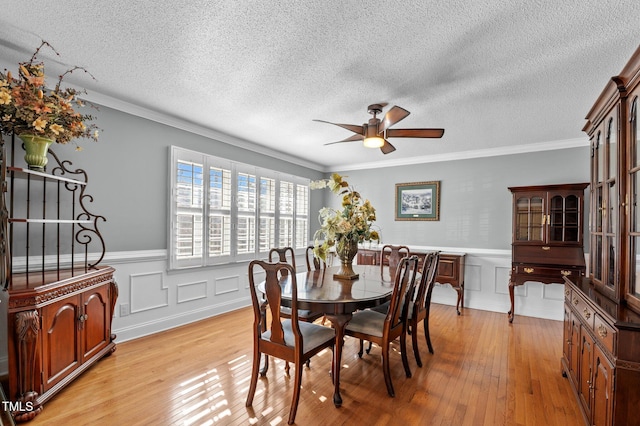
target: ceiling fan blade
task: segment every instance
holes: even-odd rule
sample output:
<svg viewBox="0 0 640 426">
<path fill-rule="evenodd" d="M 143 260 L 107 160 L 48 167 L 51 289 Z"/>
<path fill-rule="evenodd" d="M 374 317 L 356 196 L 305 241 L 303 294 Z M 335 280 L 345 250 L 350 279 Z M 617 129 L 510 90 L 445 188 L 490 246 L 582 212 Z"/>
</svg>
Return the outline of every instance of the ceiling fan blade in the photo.
<svg viewBox="0 0 640 426">
<path fill-rule="evenodd" d="M 347 142 L 356 141 L 360 141 L 364 139 L 364 136 L 360 134 L 355 134 L 345 139 L 340 141 L 332 142 L 324 144 L 325 145 L 329 145 Z"/>
<path fill-rule="evenodd" d="M 329 122 L 327 121 L 314 119 L 313 121 L 329 124 L 335 125 L 351 131 L 358 134 L 364 134 L 363 126 L 361 125 L 342 124 Z"/>
<path fill-rule="evenodd" d="M 385 115 L 383 120 L 379 123 L 378 133 L 382 133 L 391 126 L 402 120 L 408 116 L 410 112 L 402 108 L 397 106 L 393 106 Z"/>
<path fill-rule="evenodd" d="M 388 154 L 396 150 L 396 148 L 385 139 L 385 142 L 383 146 L 381 147 L 380 148 L 383 154 Z"/>
<path fill-rule="evenodd" d="M 394 137 L 419 138 L 441 138 L 444 133 L 444 129 L 437 129 L 388 129 L 386 132 L 385 137 L 389 138 Z"/>
</svg>

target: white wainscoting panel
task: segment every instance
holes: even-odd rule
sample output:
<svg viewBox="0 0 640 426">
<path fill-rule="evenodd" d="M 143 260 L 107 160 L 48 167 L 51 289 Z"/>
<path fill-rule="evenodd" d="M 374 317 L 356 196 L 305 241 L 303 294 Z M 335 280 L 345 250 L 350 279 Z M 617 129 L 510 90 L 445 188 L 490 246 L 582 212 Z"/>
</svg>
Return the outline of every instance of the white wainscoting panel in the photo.
<svg viewBox="0 0 640 426">
<path fill-rule="evenodd" d="M 215 294 L 216 296 L 240 291 L 240 278 L 239 274 L 234 276 L 221 277 L 215 279 Z"/>
<path fill-rule="evenodd" d="M 207 280 L 201 280 L 201 281 L 181 283 L 177 285 L 177 304 L 184 303 L 194 301 L 200 299 L 207 299 Z"/>
<path fill-rule="evenodd" d="M 136 313 L 168 306 L 169 302 L 168 288 L 164 285 L 163 272 L 145 272 L 147 273 L 130 274 L 130 294 L 131 306 L 130 313 Z"/>
</svg>

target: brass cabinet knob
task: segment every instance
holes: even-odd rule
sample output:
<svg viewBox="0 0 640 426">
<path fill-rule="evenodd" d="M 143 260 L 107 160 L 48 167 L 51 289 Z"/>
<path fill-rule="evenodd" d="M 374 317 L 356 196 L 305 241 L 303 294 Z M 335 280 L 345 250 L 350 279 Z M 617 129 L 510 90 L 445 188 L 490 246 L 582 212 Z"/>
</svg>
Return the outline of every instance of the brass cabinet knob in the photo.
<svg viewBox="0 0 640 426">
<path fill-rule="evenodd" d="M 564 276 L 570 276 L 572 273 L 572 271 L 568 270 L 561 270 L 561 275 Z"/>
<path fill-rule="evenodd" d="M 601 338 L 605 338 L 607 336 L 608 332 L 607 328 L 604 325 L 600 324 L 598 328 L 598 333 Z"/>
<path fill-rule="evenodd" d="M 524 272 L 530 274 L 534 272 L 534 268 L 530 268 L 526 267 L 525 269 L 524 267 Z"/>
</svg>

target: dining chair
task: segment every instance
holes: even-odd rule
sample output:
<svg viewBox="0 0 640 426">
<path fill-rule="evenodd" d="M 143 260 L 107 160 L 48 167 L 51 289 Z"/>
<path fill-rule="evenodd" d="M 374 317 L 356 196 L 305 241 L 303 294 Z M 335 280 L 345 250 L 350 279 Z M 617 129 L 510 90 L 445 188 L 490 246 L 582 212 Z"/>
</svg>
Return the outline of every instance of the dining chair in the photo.
<svg viewBox="0 0 640 426">
<path fill-rule="evenodd" d="M 276 248 L 272 248 L 268 254 L 269 262 L 277 261 L 286 263 L 292 266 L 295 274 L 296 268 L 295 253 L 292 247 L 286 246 L 288 247 Z M 324 317 L 324 314 L 320 312 L 315 312 L 308 310 L 298 310 L 298 320 L 311 323 L 320 318 Z M 287 307 L 281 307 L 280 314 L 283 318 L 291 318 L 291 308 Z M 285 363 L 285 371 L 288 376 L 290 368 L 288 363 Z M 281 270 L 280 274 L 285 275 L 289 273 L 285 270 Z M 307 367 L 310 367 L 310 360 L 307 360 Z"/>
<path fill-rule="evenodd" d="M 294 271 L 296 271 L 295 253 L 292 247 L 288 246 L 287 247 L 275 248 L 271 248 L 268 254 L 268 258 L 269 262 L 278 262 L 276 261 L 287 263 L 293 266 Z M 283 275 L 287 273 L 286 271 L 282 271 Z M 277 256 L 277 259 L 273 259 Z"/>
<path fill-rule="evenodd" d="M 295 274 L 296 268 L 294 249 L 290 247 L 284 247 L 282 248 L 272 248 L 269 253 L 269 262 L 274 262 L 274 258 L 277 253 L 278 256 L 277 261 L 283 262 L 292 265 Z M 313 322 L 317 319 L 323 317 L 324 314 L 320 312 L 313 312 L 309 310 L 299 310 L 298 317 L 300 321 Z M 281 311 L 281 316 L 288 318 L 291 318 L 291 309 L 287 307 L 283 307 Z M 281 271 L 281 272 L 285 276 L 287 272 Z M 309 262 L 308 258 L 306 262 Z"/>
<path fill-rule="evenodd" d="M 265 361 L 265 367 L 259 371 L 261 354 L 270 355 L 295 365 L 295 378 L 288 424 L 294 424 L 299 399 L 302 375 L 302 366 L 306 361 L 326 348 L 334 349 L 335 339 L 335 329 L 320 325 L 299 321 L 297 313 L 297 284 L 295 271 L 291 265 L 281 262 L 276 263 L 254 260 L 249 264 L 248 271 L 252 304 L 254 314 L 253 331 L 253 358 L 252 373 L 249 390 L 246 402 L 247 407 L 252 405 L 258 381 L 258 374 L 263 377 L 266 375 L 268 360 Z M 284 318 L 280 315 L 281 305 L 281 294 L 280 279 L 284 270 L 291 275 L 291 318 Z M 265 277 L 265 285 L 263 294 L 267 301 L 266 308 L 270 310 L 271 323 L 264 325 L 267 316 L 262 314 L 264 307 L 256 285 L 256 272 Z"/>
<path fill-rule="evenodd" d="M 307 268 L 308 271 L 317 270 L 321 270 L 326 269 L 326 262 L 321 259 L 316 257 L 313 252 L 314 247 L 315 246 L 311 245 L 306 248 L 305 257 Z M 327 255 L 332 255 L 328 253 Z"/>
<path fill-rule="evenodd" d="M 422 362 L 419 354 L 418 345 L 418 324 L 423 321 L 425 338 L 430 353 L 433 354 L 434 352 L 430 337 L 429 326 L 429 320 L 431 297 L 436 278 L 440 253 L 439 251 L 434 251 L 426 254 L 423 262 L 420 279 L 417 289 L 409 289 L 408 294 L 412 296 L 408 301 L 407 312 L 407 334 L 411 335 L 412 339 L 412 346 L 417 365 L 422 368 Z"/>
<path fill-rule="evenodd" d="M 414 286 L 417 272 L 418 258 L 414 255 L 400 260 L 396 273 L 389 308 L 386 314 L 369 309 L 355 312 L 352 318 L 346 326 L 345 331 L 346 335 L 360 339 L 360 349 L 358 355 L 362 358 L 363 350 L 363 340 L 367 340 L 381 346 L 382 366 L 388 394 L 394 398 L 395 394 L 391 378 L 389 358 L 390 354 L 390 343 L 400 337 L 401 355 L 406 377 L 411 377 L 406 351 L 406 304 L 402 301 L 408 287 Z"/>
<path fill-rule="evenodd" d="M 404 245 L 395 245 L 385 244 L 382 248 L 380 254 L 380 272 L 383 279 L 391 281 L 395 278 L 395 273 L 401 259 L 410 255 L 410 251 L 408 247 Z"/>
</svg>

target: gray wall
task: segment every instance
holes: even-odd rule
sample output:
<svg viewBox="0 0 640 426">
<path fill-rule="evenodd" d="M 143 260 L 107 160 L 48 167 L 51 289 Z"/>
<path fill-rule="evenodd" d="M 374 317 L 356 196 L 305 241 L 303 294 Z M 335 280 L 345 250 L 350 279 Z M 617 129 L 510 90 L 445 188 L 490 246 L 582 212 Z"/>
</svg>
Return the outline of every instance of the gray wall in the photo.
<svg viewBox="0 0 640 426">
<path fill-rule="evenodd" d="M 99 142 L 84 139 L 78 143 L 84 150 L 76 152 L 73 145 L 53 145 L 53 149 L 60 158 L 70 160 L 75 168 L 85 169 L 89 177 L 87 192 L 95 197 L 91 207 L 94 213 L 105 216 L 108 221 L 99 227 L 105 239 L 107 251 L 125 251 L 167 249 L 168 184 L 170 146 L 174 145 L 193 150 L 312 179 L 322 178 L 323 174 L 317 171 L 244 149 L 105 107 L 98 107 L 96 124 L 103 129 Z M 312 201 L 312 211 L 317 211 L 321 205 L 321 196 Z"/>
<path fill-rule="evenodd" d="M 370 199 L 376 209 L 383 242 L 462 248 L 510 249 L 511 235 L 511 198 L 507 187 L 524 185 L 587 182 L 589 178 L 589 149 L 581 148 L 394 167 L 383 169 L 338 171 L 366 198 Z M 167 230 L 169 146 L 174 145 L 313 179 L 326 178 L 328 174 L 224 143 L 106 107 L 99 107 L 97 124 L 103 129 L 99 142 L 81 141 L 82 151 L 76 152 L 73 145 L 52 147 L 58 155 L 73 162 L 75 167 L 87 170 L 89 177 L 88 193 L 95 197 L 90 209 L 108 219 L 101 227 L 108 252 L 167 249 Z M 395 183 L 441 181 L 440 221 L 394 221 Z M 336 205 L 338 198 L 327 190 L 311 191 L 311 239 L 318 224 L 316 212 L 324 205 Z"/>
<path fill-rule="evenodd" d="M 511 250 L 511 194 L 507 188 L 511 186 L 589 182 L 589 148 L 585 147 L 543 152 L 411 165 L 384 169 L 339 171 L 364 197 L 368 198 L 377 210 L 377 224 L 381 227 L 382 242 L 442 247 L 501 249 Z M 440 221 L 395 221 L 395 183 L 441 181 Z M 336 201 L 331 199 L 332 194 L 325 194 L 325 202 L 332 203 Z M 588 208 L 588 200 L 585 204 L 585 213 Z"/>
</svg>

